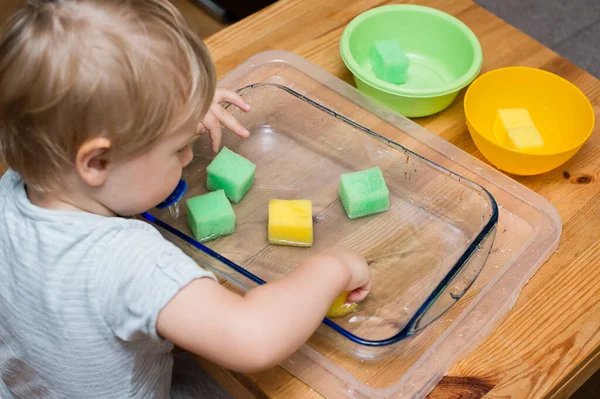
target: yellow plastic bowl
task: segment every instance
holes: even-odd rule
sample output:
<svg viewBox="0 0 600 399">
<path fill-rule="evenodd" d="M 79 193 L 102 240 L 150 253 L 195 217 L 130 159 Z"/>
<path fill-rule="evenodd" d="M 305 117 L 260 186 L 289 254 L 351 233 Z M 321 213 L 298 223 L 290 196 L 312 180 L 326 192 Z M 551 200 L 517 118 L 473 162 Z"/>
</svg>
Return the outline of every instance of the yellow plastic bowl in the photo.
<svg viewBox="0 0 600 399">
<path fill-rule="evenodd" d="M 503 171 L 517 175 L 535 175 L 549 171 L 568 161 L 582 146 L 592 133 L 595 117 L 591 103 L 581 91 L 571 83 L 556 75 L 539 69 L 524 67 L 509 67 L 494 70 L 482 75 L 474 81 L 466 92 L 464 104 L 467 126 L 473 140 L 479 150 L 490 162 Z M 524 153 L 497 144 L 492 135 L 492 124 L 499 108 L 527 108 L 545 143 L 544 147 L 534 153 Z"/>
</svg>

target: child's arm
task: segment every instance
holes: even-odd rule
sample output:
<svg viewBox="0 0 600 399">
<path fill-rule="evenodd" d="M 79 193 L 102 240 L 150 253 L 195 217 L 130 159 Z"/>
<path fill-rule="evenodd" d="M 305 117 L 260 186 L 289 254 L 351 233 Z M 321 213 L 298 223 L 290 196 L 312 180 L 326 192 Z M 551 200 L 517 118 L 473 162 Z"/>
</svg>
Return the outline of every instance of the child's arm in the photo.
<svg viewBox="0 0 600 399">
<path fill-rule="evenodd" d="M 276 365 L 297 350 L 318 327 L 335 298 L 344 290 L 353 291 L 348 298 L 353 301 L 362 300 L 370 291 L 371 279 L 367 264 L 361 256 L 351 251 L 337 249 L 309 259 L 283 279 L 253 289 L 244 297 L 239 296 L 209 279 L 197 279 L 178 293 L 160 312 L 157 321 L 157 330 L 162 337 L 189 351 L 202 356 L 232 370 L 243 372 L 253 372 Z"/>
</svg>

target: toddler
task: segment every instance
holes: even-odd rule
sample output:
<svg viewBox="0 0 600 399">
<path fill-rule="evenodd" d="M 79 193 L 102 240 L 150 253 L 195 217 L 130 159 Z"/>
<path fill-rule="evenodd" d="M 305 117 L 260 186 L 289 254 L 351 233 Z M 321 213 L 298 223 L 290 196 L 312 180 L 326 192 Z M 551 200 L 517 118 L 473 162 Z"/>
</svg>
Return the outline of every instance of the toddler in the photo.
<svg viewBox="0 0 600 399">
<path fill-rule="evenodd" d="M 0 180 L 0 398 L 169 398 L 175 345 L 238 372 L 251 372 L 273 366 L 296 351 L 318 327 L 332 301 L 344 290 L 352 291 L 348 300 L 361 301 L 368 293 L 372 282 L 366 261 L 355 252 L 336 247 L 309 259 L 283 279 L 254 289 L 242 298 L 222 287 L 211 273 L 204 270 L 149 224 L 128 217 L 154 207 L 172 193 L 192 155 L 189 143 L 199 133 L 208 132 L 215 152 L 220 147 L 221 123 L 242 137 L 250 135 L 219 103 L 228 102 L 249 113 L 251 107 L 235 93 L 216 88 L 214 67 L 205 46 L 193 33 L 174 6 L 163 0 L 29 0 L 6 24 L 0 40 L 0 157 L 11 168 Z"/>
</svg>

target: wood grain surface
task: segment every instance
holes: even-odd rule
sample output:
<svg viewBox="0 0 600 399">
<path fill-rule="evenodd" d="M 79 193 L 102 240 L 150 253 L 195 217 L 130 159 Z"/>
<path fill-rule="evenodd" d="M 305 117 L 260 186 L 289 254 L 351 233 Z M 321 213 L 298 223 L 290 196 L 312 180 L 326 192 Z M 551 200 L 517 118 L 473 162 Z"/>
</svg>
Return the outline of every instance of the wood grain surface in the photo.
<svg viewBox="0 0 600 399">
<path fill-rule="evenodd" d="M 600 367 L 600 233 L 595 228 L 600 210 L 598 196 L 600 189 L 600 137 L 597 127 L 591 138 L 577 155 L 565 165 L 551 172 L 536 177 L 516 178 L 522 183 L 550 200 L 557 208 L 563 221 L 563 233 L 558 250 L 528 283 L 508 317 L 482 345 L 455 366 L 430 394 L 430 398 L 567 398 Z M 267 49 L 281 49 L 295 52 L 351 84 L 352 77 L 339 56 L 338 45 L 344 27 L 358 14 L 373 7 L 396 2 L 377 0 L 333 0 L 316 3 L 312 0 L 283 0 L 210 37 L 206 42 L 212 53 L 221 77 L 253 54 Z M 408 2 L 431 6 L 452 14 L 467 24 L 479 38 L 484 52 L 484 71 L 511 65 L 522 65 L 536 67 L 555 73 L 571 81 L 585 93 L 593 104 L 598 119 L 600 115 L 600 82 L 596 79 L 513 27 L 468 0 L 423 0 Z M 318 394 L 280 368 L 246 376 L 231 373 L 208 363 L 203 364 L 235 397 L 302 398 L 321 398 Z M 414 121 L 478 158 L 483 159 L 471 140 L 465 125 L 461 94 L 452 106 L 440 114 Z M 0 164 L 0 174 L 5 170 Z"/>
<path fill-rule="evenodd" d="M 600 234 L 595 227 L 600 205 L 598 200 L 600 171 L 600 139 L 597 127 L 591 138 L 577 155 L 562 167 L 543 175 L 516 179 L 548 199 L 557 207 L 563 221 L 563 233 L 558 250 L 525 287 L 514 309 L 493 334 L 476 350 L 454 367 L 430 395 L 431 398 L 465 397 L 514 398 L 566 398 L 600 367 Z M 221 77 L 253 54 L 270 49 L 281 49 L 295 52 L 351 84 L 352 76 L 343 64 L 338 51 L 339 39 L 345 26 L 358 14 L 375 6 L 397 2 L 367 0 L 319 2 L 318 7 L 310 0 L 281 1 L 209 38 L 206 42 L 212 53 Z M 571 81 L 586 94 L 594 106 L 596 116 L 600 115 L 600 82 L 596 79 L 513 27 L 468 0 L 424 0 L 408 2 L 436 7 L 455 16 L 468 25 L 480 39 L 484 54 L 483 72 L 504 66 L 519 65 L 537 67 L 557 74 Z M 466 129 L 461 94 L 452 106 L 438 115 L 414 120 L 416 122 L 478 158 L 483 159 L 475 147 Z M 249 377 L 266 396 L 273 398 L 319 398 L 319 395 L 280 368 L 276 368 Z"/>
</svg>

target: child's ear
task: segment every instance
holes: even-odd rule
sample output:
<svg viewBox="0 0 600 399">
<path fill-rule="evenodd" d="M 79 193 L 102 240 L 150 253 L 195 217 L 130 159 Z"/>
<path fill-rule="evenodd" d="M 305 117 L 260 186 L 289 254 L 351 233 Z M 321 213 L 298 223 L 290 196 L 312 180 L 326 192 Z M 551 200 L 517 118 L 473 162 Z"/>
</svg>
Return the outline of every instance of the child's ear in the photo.
<svg viewBox="0 0 600 399">
<path fill-rule="evenodd" d="M 85 141 L 80 147 L 76 155 L 75 164 L 76 170 L 81 179 L 88 185 L 96 187 L 101 185 L 108 179 L 108 155 L 111 145 L 110 139 L 101 137 L 97 137 Z"/>
</svg>

